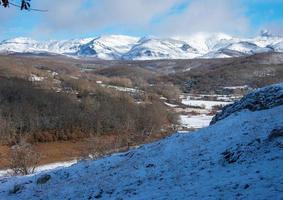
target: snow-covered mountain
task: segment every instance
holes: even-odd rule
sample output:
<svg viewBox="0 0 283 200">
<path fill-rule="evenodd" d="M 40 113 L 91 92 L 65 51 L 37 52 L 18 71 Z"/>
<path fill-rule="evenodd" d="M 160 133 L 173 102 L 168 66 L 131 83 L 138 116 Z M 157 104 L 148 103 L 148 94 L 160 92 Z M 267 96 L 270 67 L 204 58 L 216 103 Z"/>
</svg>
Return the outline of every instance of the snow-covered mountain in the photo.
<svg viewBox="0 0 283 200">
<path fill-rule="evenodd" d="M 274 51 L 279 52 L 283 52 L 283 41 L 279 42 L 275 44 L 268 46 L 268 47 L 273 49 Z"/>
<path fill-rule="evenodd" d="M 68 168 L 63 168 L 55 170 L 42 172 L 38 174 L 24 177 L 0 178 L 0 200 L 27 199 L 31 200 L 40 199 L 162 199 L 243 199 L 283 199 L 283 125 L 283 107 L 282 103 L 283 82 L 255 92 L 242 100 L 240 105 L 235 103 L 234 107 L 241 105 L 255 106 L 235 110 L 210 127 L 191 133 L 179 133 L 155 143 L 143 146 L 125 153 L 117 154 L 94 161 L 83 161 Z M 272 102 L 279 102 L 258 110 L 256 106 L 261 104 L 256 98 L 258 93 L 268 98 Z"/>
<path fill-rule="evenodd" d="M 90 39 L 92 38 L 79 39 L 67 40 L 57 41 L 53 40 L 49 41 L 41 42 L 28 38 L 20 37 L 21 38 L 16 38 L 8 40 L 5 40 L 0 43 L 0 52 L 6 52 L 27 53 L 39 53 L 44 52 L 48 53 L 61 54 L 76 54 L 79 50 L 81 45 L 82 45 L 92 40 Z"/>
<path fill-rule="evenodd" d="M 216 50 L 231 44 L 232 41 L 236 39 L 229 35 L 222 33 L 215 33 L 211 34 L 207 33 L 196 33 L 198 34 L 194 34 L 188 37 L 177 37 L 178 40 L 183 40 L 198 50 L 201 54 L 205 54 L 213 50 Z"/>
<path fill-rule="evenodd" d="M 2 41 L 0 44 L 0 53 L 44 53 L 61 54 L 82 57 L 91 57 L 108 60 L 142 60 L 165 59 L 181 59 L 204 58 L 220 58 L 246 56 L 264 52 L 283 52 L 283 37 L 274 36 L 268 32 L 264 31 L 260 36 L 253 38 L 237 38 L 221 33 L 207 34 L 209 33 L 200 33 L 187 37 L 166 38 L 146 37 L 139 38 L 121 35 L 117 35 L 103 36 L 95 38 L 78 39 L 58 41 L 46 41 L 42 42 L 33 40 L 28 38 L 18 38 Z"/>
<path fill-rule="evenodd" d="M 260 47 L 251 41 L 242 41 L 238 42 L 233 42 L 224 47 L 221 48 L 214 51 L 212 51 L 201 57 L 206 58 L 223 58 L 236 57 L 253 55 L 258 53 L 273 52 L 274 52 L 274 49 L 271 48 L 267 46 L 268 47 Z"/>
<path fill-rule="evenodd" d="M 122 56 L 123 59 L 130 60 L 144 60 L 161 59 L 159 58 L 166 59 L 175 59 L 194 58 L 200 55 L 197 50 L 185 42 L 179 40 L 169 39 L 160 39 L 156 38 L 144 37 L 139 40 L 136 45 L 133 46 L 127 53 Z"/>
<path fill-rule="evenodd" d="M 121 59 L 123 55 L 130 51 L 133 46 L 134 45 L 138 42 L 139 38 L 127 36 L 117 35 L 112 35 L 110 36 L 105 36 L 96 38 L 87 43 L 80 46 L 79 51 L 77 51 L 77 55 L 82 56 L 86 56 L 97 57 L 97 58 L 109 60 L 114 59 Z"/>
</svg>

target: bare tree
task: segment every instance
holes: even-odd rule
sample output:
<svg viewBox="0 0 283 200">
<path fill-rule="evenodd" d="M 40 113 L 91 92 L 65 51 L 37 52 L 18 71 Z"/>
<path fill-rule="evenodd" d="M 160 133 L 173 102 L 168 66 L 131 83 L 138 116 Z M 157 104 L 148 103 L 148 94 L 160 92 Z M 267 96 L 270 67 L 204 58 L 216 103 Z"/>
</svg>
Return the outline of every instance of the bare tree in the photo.
<svg viewBox="0 0 283 200">
<path fill-rule="evenodd" d="M 1 5 L 6 8 L 10 6 L 10 5 L 18 7 L 22 10 L 26 10 L 30 9 L 30 1 L 32 0 L 21 0 L 20 2 L 16 3 L 11 2 L 8 0 L 1 0 L 0 2 L 0 6 Z"/>
<path fill-rule="evenodd" d="M 48 10 L 46 10 L 31 8 L 31 0 L 24 0 L 12 1 L 12 2 L 9 0 L 0 0 L 0 6 L 3 6 L 5 8 L 9 8 L 11 6 L 20 8 L 22 10 L 29 10 L 42 12 L 46 12 Z"/>
</svg>

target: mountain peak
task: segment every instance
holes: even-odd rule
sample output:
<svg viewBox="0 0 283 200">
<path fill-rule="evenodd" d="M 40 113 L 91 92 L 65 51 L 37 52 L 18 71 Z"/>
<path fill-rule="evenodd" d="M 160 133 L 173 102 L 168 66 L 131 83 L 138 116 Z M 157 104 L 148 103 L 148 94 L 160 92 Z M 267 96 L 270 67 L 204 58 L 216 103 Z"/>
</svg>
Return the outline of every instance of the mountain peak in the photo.
<svg viewBox="0 0 283 200">
<path fill-rule="evenodd" d="M 17 38 L 8 39 L 1 42 L 6 43 L 4 42 L 8 43 L 37 43 L 37 41 L 32 39 L 33 38 L 23 37 L 15 37 Z"/>
<path fill-rule="evenodd" d="M 260 36 L 263 37 L 273 37 L 274 36 L 269 30 L 265 29 L 260 31 Z"/>
</svg>

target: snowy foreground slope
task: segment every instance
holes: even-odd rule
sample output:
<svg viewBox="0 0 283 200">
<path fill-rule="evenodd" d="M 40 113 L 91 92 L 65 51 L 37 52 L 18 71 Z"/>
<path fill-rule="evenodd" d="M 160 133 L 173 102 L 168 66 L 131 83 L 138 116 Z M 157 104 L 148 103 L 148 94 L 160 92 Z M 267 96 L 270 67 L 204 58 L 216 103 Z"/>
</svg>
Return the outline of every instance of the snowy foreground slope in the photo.
<svg viewBox="0 0 283 200">
<path fill-rule="evenodd" d="M 0 179 L 0 199 L 6 200 L 13 199 L 141 199 L 259 199 L 269 199 L 278 200 L 283 199 L 283 136 L 269 137 L 272 131 L 283 125 L 283 105 L 276 105 L 271 108 L 258 111 L 250 111 L 245 109 L 231 114 L 224 119 L 207 128 L 191 133 L 182 134 L 178 133 L 168 138 L 125 153 L 117 154 L 95 161 L 84 161 L 67 168 L 44 172 L 33 176 L 23 177 L 4 178 Z M 46 178 L 46 182 L 39 181 L 42 176 Z"/>
</svg>

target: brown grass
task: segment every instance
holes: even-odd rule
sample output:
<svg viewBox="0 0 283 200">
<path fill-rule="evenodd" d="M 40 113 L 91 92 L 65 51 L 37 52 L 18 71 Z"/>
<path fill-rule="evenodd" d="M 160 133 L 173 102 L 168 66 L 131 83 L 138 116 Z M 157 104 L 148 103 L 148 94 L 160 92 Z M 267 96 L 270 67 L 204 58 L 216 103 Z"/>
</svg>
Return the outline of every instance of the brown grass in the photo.
<svg viewBox="0 0 283 200">
<path fill-rule="evenodd" d="M 52 163 L 68 161 L 81 158 L 89 149 L 89 139 L 82 139 L 77 141 L 58 141 L 50 143 L 39 143 L 34 145 L 35 152 L 38 152 L 40 156 L 39 165 L 43 165 Z M 163 138 L 169 135 L 172 132 L 160 132 L 162 133 L 155 134 L 148 136 L 136 136 L 132 137 L 126 134 L 117 136 L 118 135 L 107 135 L 95 137 L 95 148 L 100 151 L 100 155 L 110 154 L 114 152 L 120 152 L 126 151 L 130 148 L 135 146 L 144 144 L 152 142 Z M 5 145 L 0 146 L 0 169 L 7 169 L 9 165 L 9 157 L 11 153 L 10 147 Z"/>
</svg>

